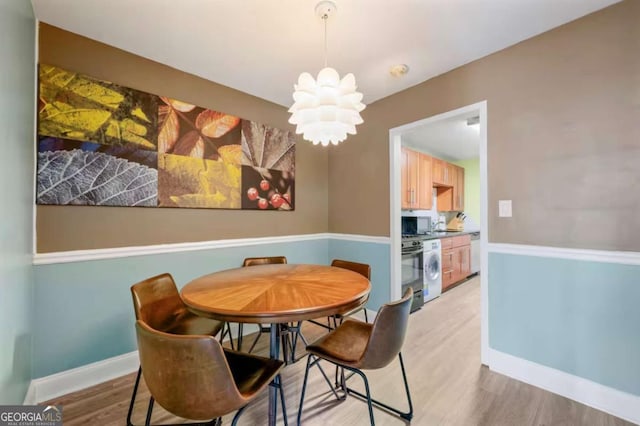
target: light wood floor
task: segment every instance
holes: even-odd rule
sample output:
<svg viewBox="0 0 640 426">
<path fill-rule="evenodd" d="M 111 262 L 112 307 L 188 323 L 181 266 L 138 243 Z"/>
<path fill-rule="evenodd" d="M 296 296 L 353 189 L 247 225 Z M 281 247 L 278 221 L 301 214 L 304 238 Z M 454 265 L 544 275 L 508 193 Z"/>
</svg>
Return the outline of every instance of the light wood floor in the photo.
<svg viewBox="0 0 640 426">
<path fill-rule="evenodd" d="M 403 349 L 414 405 L 414 425 L 631 425 L 622 420 L 575 402 L 495 373 L 480 365 L 480 298 L 479 279 L 475 278 L 443 294 L 410 317 L 408 336 Z M 64 425 L 124 425 L 135 374 L 131 374 L 94 387 L 55 399 L 47 404 L 63 404 Z M 352 426 L 369 424 L 366 404 L 353 397 L 338 403 L 329 391 L 318 370 L 314 368 L 311 372 L 302 420 L 303 425 L 345 425 Z M 399 365 L 395 362 L 386 369 L 368 372 L 373 396 L 404 409 L 406 405 Z M 283 380 L 290 424 L 294 424 L 297 411 L 305 364 L 303 360 L 284 369 Z M 240 419 L 239 425 L 266 425 L 267 404 L 266 393 L 247 408 Z M 143 384 L 135 404 L 134 424 L 143 424 L 149 394 Z M 405 421 L 380 410 L 374 410 L 377 425 L 404 425 Z M 174 423 L 182 421 L 156 406 L 152 423 Z M 303 330 L 308 338 L 322 334 L 323 330 L 309 323 Z M 267 354 L 268 337 L 263 336 L 258 353 Z M 232 415 L 224 417 L 224 424 L 231 424 Z M 354 386 L 358 380 L 355 376 L 350 382 Z"/>
</svg>

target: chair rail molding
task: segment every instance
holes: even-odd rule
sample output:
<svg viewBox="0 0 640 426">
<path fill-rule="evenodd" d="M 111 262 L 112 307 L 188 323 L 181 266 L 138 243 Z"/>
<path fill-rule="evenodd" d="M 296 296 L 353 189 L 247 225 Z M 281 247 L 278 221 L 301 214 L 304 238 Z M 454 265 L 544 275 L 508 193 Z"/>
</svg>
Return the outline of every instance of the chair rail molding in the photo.
<svg viewBox="0 0 640 426">
<path fill-rule="evenodd" d="M 79 250 L 44 253 L 34 253 L 33 258 L 33 265 L 39 265 L 77 262 L 128 257 L 193 251 L 258 245 L 320 240 L 329 240 L 334 239 L 377 244 L 390 244 L 390 237 L 332 233 L 316 233 L 314 234 L 305 234 L 269 237 L 246 238 L 214 240 L 208 241 L 165 244 L 125 247 Z"/>
<path fill-rule="evenodd" d="M 599 250 L 589 249 L 567 248 L 544 246 L 527 245 L 496 243 L 489 243 L 488 250 L 491 253 L 495 253 L 515 255 L 576 260 L 607 263 L 635 265 L 640 266 L 640 252 Z"/>
</svg>

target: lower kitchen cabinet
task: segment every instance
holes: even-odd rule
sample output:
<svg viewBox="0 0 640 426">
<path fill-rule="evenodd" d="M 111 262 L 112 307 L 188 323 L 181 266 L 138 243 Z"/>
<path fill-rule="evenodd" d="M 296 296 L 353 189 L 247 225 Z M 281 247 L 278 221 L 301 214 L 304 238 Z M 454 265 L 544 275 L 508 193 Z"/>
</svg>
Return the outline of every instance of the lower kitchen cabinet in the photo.
<svg viewBox="0 0 640 426">
<path fill-rule="evenodd" d="M 470 276 L 471 262 L 470 235 L 461 235 L 442 239 L 442 291 L 444 291 L 458 282 Z"/>
</svg>

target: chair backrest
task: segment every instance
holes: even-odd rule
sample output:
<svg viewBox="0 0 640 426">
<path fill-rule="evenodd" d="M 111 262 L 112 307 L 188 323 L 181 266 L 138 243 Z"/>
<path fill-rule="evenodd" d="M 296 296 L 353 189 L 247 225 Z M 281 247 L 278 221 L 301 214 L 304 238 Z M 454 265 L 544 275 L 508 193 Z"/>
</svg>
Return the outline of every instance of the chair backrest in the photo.
<svg viewBox="0 0 640 426">
<path fill-rule="evenodd" d="M 396 358 L 402 347 L 406 334 L 410 310 L 413 297 L 413 290 L 408 288 L 401 299 L 397 301 L 388 303 L 384 305 L 380 308 L 373 324 L 367 345 L 360 362 L 361 369 L 370 369 L 383 368 Z"/>
<path fill-rule="evenodd" d="M 172 414 L 192 420 L 210 420 L 231 412 L 246 404 L 245 400 L 237 389 L 222 348 L 212 336 L 192 335 L 174 335 L 155 330 L 139 319 L 136 323 L 137 340 L 141 366 L 145 382 L 155 401 Z"/>
<path fill-rule="evenodd" d="M 136 319 L 143 321 L 155 330 L 167 331 L 181 316 L 187 313 L 186 307 L 181 299 L 174 281 L 170 274 L 165 273 L 150 278 L 133 285 L 131 288 Z"/>
<path fill-rule="evenodd" d="M 370 265 L 366 264 L 337 259 L 334 259 L 331 264 L 331 266 L 337 267 L 350 270 L 358 273 L 370 280 L 371 278 L 371 269 Z"/>
<path fill-rule="evenodd" d="M 287 260 L 285 256 L 276 256 L 272 257 L 259 257 L 245 258 L 242 266 L 244 267 L 251 266 L 271 264 L 287 264 Z"/>
</svg>

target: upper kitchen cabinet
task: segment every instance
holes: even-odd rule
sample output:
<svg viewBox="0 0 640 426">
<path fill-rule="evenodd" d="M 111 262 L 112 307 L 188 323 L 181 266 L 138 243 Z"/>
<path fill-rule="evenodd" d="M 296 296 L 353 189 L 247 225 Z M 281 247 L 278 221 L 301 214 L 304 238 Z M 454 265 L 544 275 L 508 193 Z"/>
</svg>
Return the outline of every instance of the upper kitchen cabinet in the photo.
<svg viewBox="0 0 640 426">
<path fill-rule="evenodd" d="M 433 170 L 432 178 L 434 186 L 453 186 L 457 178 L 457 176 L 454 165 L 440 159 L 432 158 L 432 172 Z"/>
<path fill-rule="evenodd" d="M 432 157 L 423 153 L 419 153 L 419 180 L 418 184 L 419 198 L 418 196 L 419 209 L 430 210 L 433 204 L 432 191 L 433 184 L 432 183 Z"/>
<path fill-rule="evenodd" d="M 402 147 L 402 169 L 401 173 L 402 203 L 402 209 L 421 209 L 428 210 L 432 208 L 432 199 L 431 194 L 432 182 L 431 178 L 432 172 L 431 156 Z"/>
<path fill-rule="evenodd" d="M 437 158 L 432 158 L 432 174 L 433 185 L 437 191 L 437 207 L 438 211 L 462 211 L 464 208 L 464 168 L 460 167 Z"/>
<path fill-rule="evenodd" d="M 401 209 L 409 209 L 413 208 L 414 200 L 416 196 L 414 192 L 417 188 L 417 170 L 418 172 L 416 157 L 412 151 L 402 147 L 401 152 L 402 165 L 401 170 Z"/>
<path fill-rule="evenodd" d="M 461 167 L 453 165 L 455 172 L 456 177 L 453 187 L 453 211 L 460 211 L 464 210 L 464 189 L 465 169 Z"/>
</svg>

